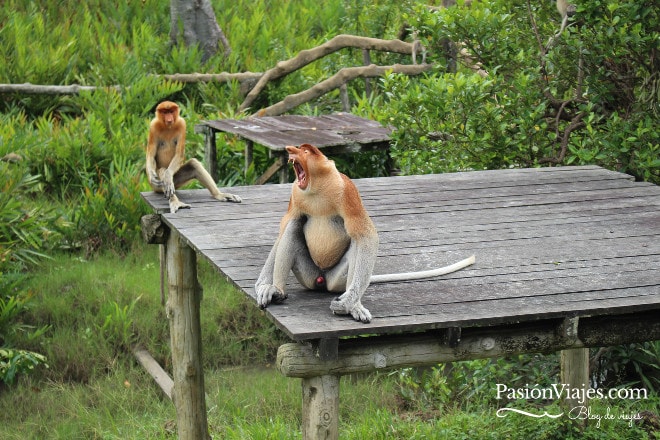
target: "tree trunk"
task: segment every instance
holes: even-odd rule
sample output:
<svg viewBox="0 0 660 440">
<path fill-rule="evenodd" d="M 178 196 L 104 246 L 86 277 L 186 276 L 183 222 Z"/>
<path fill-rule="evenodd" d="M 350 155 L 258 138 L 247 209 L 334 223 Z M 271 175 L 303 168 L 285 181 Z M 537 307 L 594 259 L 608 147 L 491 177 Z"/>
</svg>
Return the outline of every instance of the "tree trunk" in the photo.
<svg viewBox="0 0 660 440">
<path fill-rule="evenodd" d="M 229 55 L 231 51 L 228 41 L 217 23 L 213 9 L 210 0 L 170 0 L 171 23 L 170 34 L 170 40 L 173 45 L 177 45 L 182 31 L 183 41 L 186 46 L 198 44 L 203 53 L 202 61 L 206 61 L 218 51 L 219 42 L 223 44 L 225 56 Z"/>
</svg>

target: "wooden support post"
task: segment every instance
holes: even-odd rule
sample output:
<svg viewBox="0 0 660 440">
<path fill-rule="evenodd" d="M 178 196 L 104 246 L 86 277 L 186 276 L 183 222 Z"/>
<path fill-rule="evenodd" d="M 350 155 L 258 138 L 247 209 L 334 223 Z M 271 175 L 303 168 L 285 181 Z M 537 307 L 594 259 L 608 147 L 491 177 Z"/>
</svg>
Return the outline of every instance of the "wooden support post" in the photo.
<svg viewBox="0 0 660 440">
<path fill-rule="evenodd" d="M 177 415 L 177 427 L 179 440 L 203 440 L 210 439 L 207 423 L 203 373 L 201 361 L 201 341 L 200 310 L 201 290 L 198 285 L 196 266 L 196 253 L 182 240 L 178 231 L 172 230 L 169 235 L 166 248 L 167 274 L 169 293 L 166 308 L 166 312 L 170 322 L 170 333 L 174 383 L 172 395 Z"/>
<path fill-rule="evenodd" d="M 172 400 L 173 381 L 147 350 L 141 347 L 135 347 L 133 352 L 138 361 L 153 378 L 167 396 Z"/>
<path fill-rule="evenodd" d="M 195 132 L 204 134 L 205 161 L 206 169 L 216 182 L 218 178 L 217 167 L 217 156 L 216 139 L 215 130 L 206 125 L 201 124 L 195 126 Z"/>
<path fill-rule="evenodd" d="M 245 146 L 244 153 L 244 175 L 247 175 L 249 167 L 250 167 L 253 162 L 253 155 L 254 145 L 253 141 L 252 141 L 248 139 Z"/>
<path fill-rule="evenodd" d="M 288 170 L 287 163 L 288 159 L 288 155 L 285 151 L 280 157 L 280 161 L 282 165 L 280 169 L 279 170 L 279 183 L 282 184 L 288 183 Z"/>
<path fill-rule="evenodd" d="M 372 94 L 371 79 L 367 77 L 365 77 L 365 93 L 368 99 L 369 98 L 370 98 Z M 368 66 L 372 64 L 370 56 L 370 51 L 367 49 L 363 49 L 363 64 L 364 66 Z"/>
<path fill-rule="evenodd" d="M 302 428 L 303 440 L 338 440 L 339 397 L 339 384 L 340 376 L 336 375 L 324 375 L 324 376 L 305 378 L 301 379 L 302 385 L 303 402 L 302 415 Z"/>
<path fill-rule="evenodd" d="M 288 180 L 288 171 L 286 167 L 286 157 L 282 155 L 277 157 L 276 161 L 256 180 L 255 184 L 260 185 L 265 184 L 276 172 L 280 171 L 280 183 L 287 183 L 286 180 Z M 286 181 L 282 182 L 282 169 L 283 167 L 286 174 L 285 180 Z"/>
<path fill-rule="evenodd" d="M 566 411 L 571 411 L 573 408 L 581 406 L 588 407 L 588 401 L 585 393 L 589 387 L 589 348 L 578 348 L 562 350 L 560 356 L 561 370 L 560 375 L 561 383 L 569 385 L 571 389 L 582 389 L 581 398 L 575 397 L 563 400 Z M 582 426 L 586 426 L 587 421 L 586 418 L 574 420 Z"/>
<path fill-rule="evenodd" d="M 340 93 L 340 100 L 342 104 L 342 110 L 345 112 L 350 112 L 351 108 L 350 105 L 350 101 L 349 97 L 346 83 L 344 83 L 339 87 Z"/>
</svg>

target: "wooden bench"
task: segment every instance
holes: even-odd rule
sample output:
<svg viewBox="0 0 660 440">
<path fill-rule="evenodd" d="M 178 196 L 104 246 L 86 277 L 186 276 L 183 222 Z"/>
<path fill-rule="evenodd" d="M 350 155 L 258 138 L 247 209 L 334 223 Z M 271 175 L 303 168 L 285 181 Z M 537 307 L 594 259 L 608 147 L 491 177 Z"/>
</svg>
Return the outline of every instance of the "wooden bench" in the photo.
<svg viewBox="0 0 660 440">
<path fill-rule="evenodd" d="M 268 306 L 265 314 L 293 340 L 278 350 L 277 367 L 283 375 L 303 379 L 303 438 L 338 438 L 339 378 L 344 374 L 532 352 L 562 351 L 562 382 L 579 388 L 588 384 L 588 348 L 660 339 L 660 188 L 596 166 L 486 171 L 354 180 L 378 229 L 381 243 L 375 273 L 422 270 L 455 262 L 475 253 L 477 263 L 461 271 L 435 279 L 370 286 L 362 301 L 373 315 L 373 321 L 366 325 L 331 313 L 329 306 L 333 294 L 304 291 L 291 275 L 288 298 L 284 304 Z M 190 329 L 199 318 L 195 261 L 197 253 L 211 262 L 225 277 L 253 299 L 255 281 L 277 234 L 280 217 L 286 212 L 291 184 L 230 188 L 244 199 L 242 204 L 225 204 L 212 200 L 205 190 L 178 191 L 181 199 L 193 207 L 170 215 L 165 198 L 150 192 L 141 194 L 169 231 L 166 247 L 169 285 L 168 314 L 171 318 L 174 383 L 174 396 L 182 392 L 177 408 L 180 435 L 186 424 L 203 426 L 197 438 L 206 432 L 203 380 L 196 339 L 175 337 L 182 318 Z M 178 407 L 184 399 L 197 399 L 188 411 Z M 197 418 L 186 419 L 187 412 L 193 412 Z"/>
<path fill-rule="evenodd" d="M 257 179 L 257 184 L 264 184 L 279 170 L 279 183 L 287 183 L 288 177 L 285 146 L 309 143 L 323 150 L 326 155 L 353 153 L 362 151 L 385 150 L 389 149 L 391 129 L 375 121 L 363 118 L 347 113 L 337 113 L 332 115 L 312 116 L 289 115 L 266 117 L 253 117 L 239 120 L 229 119 L 204 121 L 195 126 L 195 131 L 205 135 L 205 162 L 208 170 L 215 180 L 218 180 L 216 169 L 216 133 L 227 133 L 235 135 L 245 140 L 245 169 L 247 170 L 253 159 L 254 143 L 265 146 L 275 158 L 274 162 L 264 174 Z"/>
</svg>

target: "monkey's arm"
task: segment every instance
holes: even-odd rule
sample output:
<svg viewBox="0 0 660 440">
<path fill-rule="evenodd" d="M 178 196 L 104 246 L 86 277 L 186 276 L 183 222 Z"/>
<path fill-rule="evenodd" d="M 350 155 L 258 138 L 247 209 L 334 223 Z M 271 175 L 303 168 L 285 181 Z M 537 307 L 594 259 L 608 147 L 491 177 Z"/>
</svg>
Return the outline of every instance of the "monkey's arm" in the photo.
<svg viewBox="0 0 660 440">
<path fill-rule="evenodd" d="M 281 231 L 266 260 L 255 286 L 258 305 L 263 309 L 271 302 L 281 302 L 287 298 L 285 291 L 286 282 L 289 274 L 295 263 L 295 259 L 306 252 L 306 248 L 302 231 L 302 220 L 293 216 L 288 213 L 282 220 Z"/>
<path fill-rule="evenodd" d="M 340 296 L 331 302 L 331 310 L 337 314 L 350 314 L 355 320 L 367 323 L 371 321 L 372 317 L 368 309 L 361 304 L 361 299 L 369 284 L 376 258 L 378 246 L 378 238 L 377 234 L 362 236 L 364 237 L 352 240 L 346 255 L 348 266 L 348 271 L 346 291 Z"/>
<path fill-rule="evenodd" d="M 155 191 L 163 192 L 163 184 L 158 175 L 156 159 L 157 145 L 154 134 L 153 135 L 154 128 L 152 122 L 149 133 L 146 151 L 146 158 L 145 165 L 147 177 L 150 184 Z"/>
<path fill-rule="evenodd" d="M 348 264 L 347 284 L 345 293 L 331 303 L 331 311 L 340 314 L 351 314 L 354 319 L 366 323 L 370 322 L 372 317 L 370 313 L 361 303 L 362 296 L 368 287 L 377 256 L 379 238 L 375 227 L 363 205 L 356 187 L 347 177 L 342 175 L 344 182 L 344 205 L 341 209 L 341 215 L 344 220 L 344 226 L 351 240 L 346 256 Z"/>
</svg>

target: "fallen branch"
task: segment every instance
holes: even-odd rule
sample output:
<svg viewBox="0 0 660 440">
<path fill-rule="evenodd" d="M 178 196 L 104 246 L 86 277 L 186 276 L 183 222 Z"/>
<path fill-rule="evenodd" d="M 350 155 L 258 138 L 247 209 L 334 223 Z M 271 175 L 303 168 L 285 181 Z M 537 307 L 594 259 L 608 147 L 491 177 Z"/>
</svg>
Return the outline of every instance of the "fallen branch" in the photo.
<svg viewBox="0 0 660 440">
<path fill-rule="evenodd" d="M 0 94 L 9 94 L 13 93 L 28 94 L 63 95 L 76 95 L 82 91 L 92 91 L 110 89 L 121 90 L 122 86 L 84 86 L 76 84 L 64 85 L 36 85 L 29 83 L 21 84 L 0 84 Z M 223 82 L 237 81 L 241 82 L 248 81 L 254 81 L 263 76 L 263 73 L 244 72 L 238 73 L 231 73 L 223 72 L 216 74 L 202 74 L 200 73 L 153 75 L 167 80 L 184 83 L 211 82 Z"/>
<path fill-rule="evenodd" d="M 30 83 L 25 83 L 23 84 L 0 84 L 0 93 L 8 94 L 12 93 L 33 94 L 60 95 L 75 95 L 83 91 L 93 91 L 99 89 L 114 88 L 119 89 L 119 86 L 106 87 L 88 86 L 83 86 L 75 84 L 69 85 L 34 85 Z"/>
<path fill-rule="evenodd" d="M 341 34 L 336 36 L 327 42 L 317 47 L 299 52 L 295 57 L 285 61 L 278 62 L 276 66 L 266 71 L 246 97 L 244 101 L 239 108 L 239 111 L 243 111 L 251 105 L 258 95 L 265 87 L 269 81 L 273 81 L 301 68 L 320 58 L 344 48 L 351 47 L 366 50 L 375 50 L 405 54 L 413 54 L 413 44 L 397 40 L 384 40 L 373 38 Z"/>
<path fill-rule="evenodd" d="M 304 103 L 319 97 L 328 92 L 338 88 L 349 81 L 359 77 L 365 78 L 382 76 L 389 71 L 410 75 L 417 75 L 429 70 L 434 66 L 430 64 L 408 65 L 402 65 L 398 64 L 387 66 L 378 66 L 373 64 L 368 66 L 345 68 L 340 69 L 338 73 L 302 92 L 288 96 L 281 101 L 271 106 L 264 108 L 257 112 L 257 116 L 275 116 L 280 115 Z"/>
</svg>

